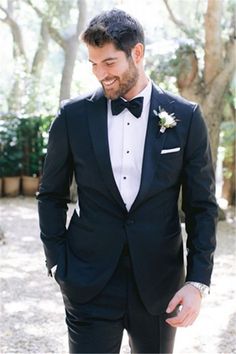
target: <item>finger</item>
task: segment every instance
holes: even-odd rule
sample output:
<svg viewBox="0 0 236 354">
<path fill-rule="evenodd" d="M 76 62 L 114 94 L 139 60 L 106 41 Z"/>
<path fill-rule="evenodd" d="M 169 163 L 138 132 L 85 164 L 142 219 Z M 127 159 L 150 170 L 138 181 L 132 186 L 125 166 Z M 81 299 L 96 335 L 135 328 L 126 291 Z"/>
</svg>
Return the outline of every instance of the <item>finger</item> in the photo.
<svg viewBox="0 0 236 354">
<path fill-rule="evenodd" d="M 184 325 L 185 321 L 187 318 L 183 319 L 185 320 L 173 319 L 167 319 L 166 322 L 170 325 L 174 327 L 180 327 Z"/>
<path fill-rule="evenodd" d="M 186 326 L 190 326 L 194 323 L 198 316 L 198 314 L 194 313 L 193 313 L 191 317 L 190 315 L 190 317 L 186 323 Z"/>
<path fill-rule="evenodd" d="M 181 304 L 182 300 L 182 298 L 179 293 L 176 293 L 175 295 L 169 303 L 167 308 L 166 311 L 168 313 L 169 313 L 173 312 L 176 307 L 180 304 Z"/>
<path fill-rule="evenodd" d="M 196 317 L 197 315 L 197 313 L 190 307 L 186 305 L 184 305 L 181 310 L 176 317 L 169 318 L 165 321 L 171 325 L 178 326 L 184 326 L 185 324 L 192 315 Z"/>
<path fill-rule="evenodd" d="M 189 320 L 189 316 L 188 316 L 182 321 L 178 321 L 180 320 L 173 322 L 175 321 L 166 321 L 167 323 L 173 327 L 186 327 L 187 324 Z"/>
<path fill-rule="evenodd" d="M 195 316 L 192 315 L 191 317 L 191 315 L 187 317 L 179 326 L 180 327 L 188 327 L 193 324 L 194 320 L 195 320 Z"/>
<path fill-rule="evenodd" d="M 174 327 L 187 327 L 193 324 L 196 319 L 198 315 L 198 312 L 194 311 L 195 312 L 189 312 L 183 317 L 178 319 L 178 316 L 177 316 L 174 318 L 170 318 L 166 320 L 167 323 Z M 174 319 L 174 321 L 171 320 Z"/>
<path fill-rule="evenodd" d="M 189 315 L 189 313 L 187 311 L 181 310 L 178 314 L 177 316 L 170 318 L 166 319 L 166 322 L 171 325 L 174 326 L 178 326 L 182 324 L 187 318 Z"/>
</svg>

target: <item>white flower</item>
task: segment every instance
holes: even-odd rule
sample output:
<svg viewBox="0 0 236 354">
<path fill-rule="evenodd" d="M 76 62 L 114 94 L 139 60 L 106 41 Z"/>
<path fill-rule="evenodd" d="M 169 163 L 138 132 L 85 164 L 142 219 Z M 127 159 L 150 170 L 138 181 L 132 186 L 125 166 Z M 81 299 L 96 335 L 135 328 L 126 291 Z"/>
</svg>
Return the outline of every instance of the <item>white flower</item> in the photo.
<svg viewBox="0 0 236 354">
<path fill-rule="evenodd" d="M 176 126 L 177 124 L 177 120 L 173 113 L 170 114 L 168 113 L 163 109 L 162 110 L 160 106 L 159 109 L 160 113 L 159 113 L 155 110 L 153 110 L 153 113 L 160 118 L 160 120 L 159 125 L 161 126 L 160 131 L 162 133 L 164 133 L 167 128 L 172 128 Z"/>
</svg>

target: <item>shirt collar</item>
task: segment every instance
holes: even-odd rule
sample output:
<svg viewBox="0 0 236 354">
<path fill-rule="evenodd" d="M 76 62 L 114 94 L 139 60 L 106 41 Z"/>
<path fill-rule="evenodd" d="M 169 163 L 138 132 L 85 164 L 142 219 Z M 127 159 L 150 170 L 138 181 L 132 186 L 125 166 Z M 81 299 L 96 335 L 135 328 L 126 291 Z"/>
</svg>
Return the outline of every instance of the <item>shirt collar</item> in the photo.
<svg viewBox="0 0 236 354">
<path fill-rule="evenodd" d="M 150 103 L 152 88 L 152 83 L 150 79 L 149 80 L 147 86 L 138 94 L 134 97 L 132 98 L 140 97 L 144 97 L 143 106 L 143 108 L 147 106 L 146 105 Z"/>
</svg>

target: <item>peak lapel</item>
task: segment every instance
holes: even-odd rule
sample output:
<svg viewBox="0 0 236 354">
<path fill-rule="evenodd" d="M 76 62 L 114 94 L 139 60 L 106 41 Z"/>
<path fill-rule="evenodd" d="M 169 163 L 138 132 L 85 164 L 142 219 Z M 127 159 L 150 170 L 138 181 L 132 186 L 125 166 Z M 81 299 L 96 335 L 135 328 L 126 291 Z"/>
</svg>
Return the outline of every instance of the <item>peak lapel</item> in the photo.
<svg viewBox="0 0 236 354">
<path fill-rule="evenodd" d="M 102 175 L 105 182 L 105 184 L 116 201 L 122 208 L 126 210 L 124 203 L 118 189 L 113 175 L 109 151 L 107 120 L 107 100 L 104 95 L 102 89 L 98 90 L 92 98 L 87 100 L 87 106 L 88 118 L 91 136 L 94 152 Z"/>
<path fill-rule="evenodd" d="M 148 192 L 150 188 L 158 166 L 158 160 L 160 157 L 161 151 L 166 137 L 166 133 L 160 133 L 159 118 L 154 114 L 153 110 L 159 112 L 159 107 L 170 113 L 174 112 L 173 102 L 167 96 L 160 88 L 153 85 L 150 106 L 146 136 L 145 143 L 143 161 L 141 181 L 139 192 L 131 208 L 130 213 L 141 203 L 144 198 L 148 196 Z"/>
</svg>

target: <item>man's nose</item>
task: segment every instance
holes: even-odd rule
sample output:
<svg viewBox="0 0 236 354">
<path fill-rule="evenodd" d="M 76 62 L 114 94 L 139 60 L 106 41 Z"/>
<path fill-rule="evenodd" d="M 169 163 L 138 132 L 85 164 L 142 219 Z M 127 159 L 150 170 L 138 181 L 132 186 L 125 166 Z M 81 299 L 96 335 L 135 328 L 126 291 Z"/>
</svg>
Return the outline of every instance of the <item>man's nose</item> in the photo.
<svg viewBox="0 0 236 354">
<path fill-rule="evenodd" d="M 104 69 L 106 68 L 99 68 L 97 67 L 94 71 L 94 73 L 96 77 L 100 82 L 106 78 L 107 76 L 107 70 Z"/>
</svg>

